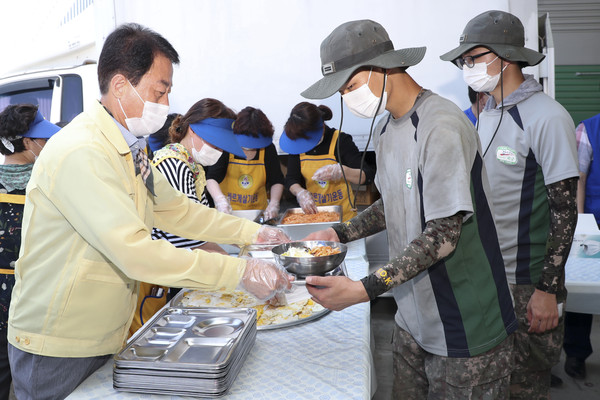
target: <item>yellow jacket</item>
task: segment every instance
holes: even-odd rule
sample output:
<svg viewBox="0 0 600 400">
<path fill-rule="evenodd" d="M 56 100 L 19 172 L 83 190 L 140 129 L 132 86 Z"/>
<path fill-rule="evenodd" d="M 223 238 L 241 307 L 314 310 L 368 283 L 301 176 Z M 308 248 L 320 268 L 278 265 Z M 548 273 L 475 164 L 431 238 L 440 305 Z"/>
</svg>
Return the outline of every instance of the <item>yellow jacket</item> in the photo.
<svg viewBox="0 0 600 400">
<path fill-rule="evenodd" d="M 155 197 L 146 189 L 140 176 L 136 176 L 131 153 L 117 125 L 99 102 L 91 111 L 82 113 L 50 140 L 36 163 L 28 185 L 23 221 L 22 244 L 15 271 L 16 280 L 10 308 L 8 339 L 13 346 L 30 353 L 58 357 L 85 357 L 115 353 L 120 349 L 126 339 L 136 304 L 139 281 L 168 286 L 233 290 L 237 285 L 245 268 L 244 260 L 218 254 L 176 248 L 167 241 L 151 239 L 151 230 L 153 226 L 183 237 L 229 244 L 246 244 L 252 242 L 260 226 L 250 221 L 221 213 L 192 201 L 172 187 L 157 170 L 153 169 Z"/>
</svg>

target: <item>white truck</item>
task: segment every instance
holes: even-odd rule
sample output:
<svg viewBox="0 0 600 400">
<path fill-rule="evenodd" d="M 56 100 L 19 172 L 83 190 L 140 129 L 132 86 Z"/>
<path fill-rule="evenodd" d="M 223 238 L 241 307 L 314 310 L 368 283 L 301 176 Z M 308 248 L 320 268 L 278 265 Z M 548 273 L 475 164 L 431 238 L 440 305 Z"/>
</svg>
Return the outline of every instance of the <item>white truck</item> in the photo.
<svg viewBox="0 0 600 400">
<path fill-rule="evenodd" d="M 0 110 L 11 104 L 26 103 L 37 104 L 43 115 L 50 121 L 54 123 L 67 123 L 84 110 L 93 101 L 97 98 L 98 87 L 96 63 L 87 63 L 78 66 L 56 68 L 24 73 L 6 77 L 0 79 Z"/>
</svg>

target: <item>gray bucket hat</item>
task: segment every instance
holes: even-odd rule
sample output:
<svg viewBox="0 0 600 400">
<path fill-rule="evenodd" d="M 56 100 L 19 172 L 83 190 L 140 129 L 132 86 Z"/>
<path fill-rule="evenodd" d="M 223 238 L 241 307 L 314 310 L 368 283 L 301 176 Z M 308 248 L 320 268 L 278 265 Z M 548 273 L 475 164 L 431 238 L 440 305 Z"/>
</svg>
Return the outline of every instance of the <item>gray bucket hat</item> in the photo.
<svg viewBox="0 0 600 400">
<path fill-rule="evenodd" d="M 304 97 L 310 99 L 323 99 L 331 96 L 345 84 L 356 69 L 365 66 L 371 66 L 383 68 L 408 67 L 418 64 L 424 56 L 426 47 L 410 48 L 395 50 L 387 32 L 379 23 L 369 20 L 359 20 L 347 22 L 337 27 L 321 44 L 320 51 L 322 67 L 321 72 L 325 76 L 300 94 Z"/>
<path fill-rule="evenodd" d="M 541 62 L 546 56 L 534 50 L 524 47 L 525 42 L 523 25 L 517 17 L 507 12 L 495 10 L 489 10 L 475 17 L 468 22 L 459 40 L 460 45 L 456 48 L 440 56 L 442 60 L 452 62 L 459 58 L 465 53 L 476 47 L 485 47 L 491 50 L 500 57 L 507 60 L 512 61 L 522 62 L 529 66 L 534 66 Z"/>
</svg>

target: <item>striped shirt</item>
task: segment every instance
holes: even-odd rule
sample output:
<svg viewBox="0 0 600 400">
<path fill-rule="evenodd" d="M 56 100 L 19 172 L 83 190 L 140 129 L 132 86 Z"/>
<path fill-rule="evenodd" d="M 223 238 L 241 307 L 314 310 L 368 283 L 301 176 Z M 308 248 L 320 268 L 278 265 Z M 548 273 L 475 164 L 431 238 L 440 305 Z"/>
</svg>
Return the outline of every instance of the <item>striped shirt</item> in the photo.
<svg viewBox="0 0 600 400">
<path fill-rule="evenodd" d="M 593 157 L 593 152 L 591 144 L 585 126 L 582 121 L 577 127 L 576 132 L 576 137 L 578 152 L 579 168 L 579 172 L 587 174 L 590 168 Z"/>
<path fill-rule="evenodd" d="M 175 158 L 166 158 L 155 166 L 164 176 L 167 180 L 174 188 L 183 193 L 189 198 L 204 205 L 209 206 L 205 192 L 201 194 L 200 200 L 196 192 L 194 177 L 192 172 L 185 162 Z M 178 248 L 193 248 L 201 245 L 206 242 L 183 238 L 153 227 L 152 236 L 153 239 L 165 239 Z"/>
</svg>

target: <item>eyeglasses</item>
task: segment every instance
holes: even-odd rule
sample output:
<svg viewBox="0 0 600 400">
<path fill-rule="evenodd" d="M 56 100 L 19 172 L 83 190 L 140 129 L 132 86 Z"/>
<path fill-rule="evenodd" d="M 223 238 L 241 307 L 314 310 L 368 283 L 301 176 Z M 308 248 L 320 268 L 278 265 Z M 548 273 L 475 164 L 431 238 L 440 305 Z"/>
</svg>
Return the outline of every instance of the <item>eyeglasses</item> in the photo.
<svg viewBox="0 0 600 400">
<path fill-rule="evenodd" d="M 463 58 L 459 58 L 454 61 L 457 66 L 462 69 L 465 64 L 468 68 L 472 68 L 475 64 L 475 59 L 493 52 L 491 50 L 486 52 L 471 56 L 467 56 Z"/>
</svg>

